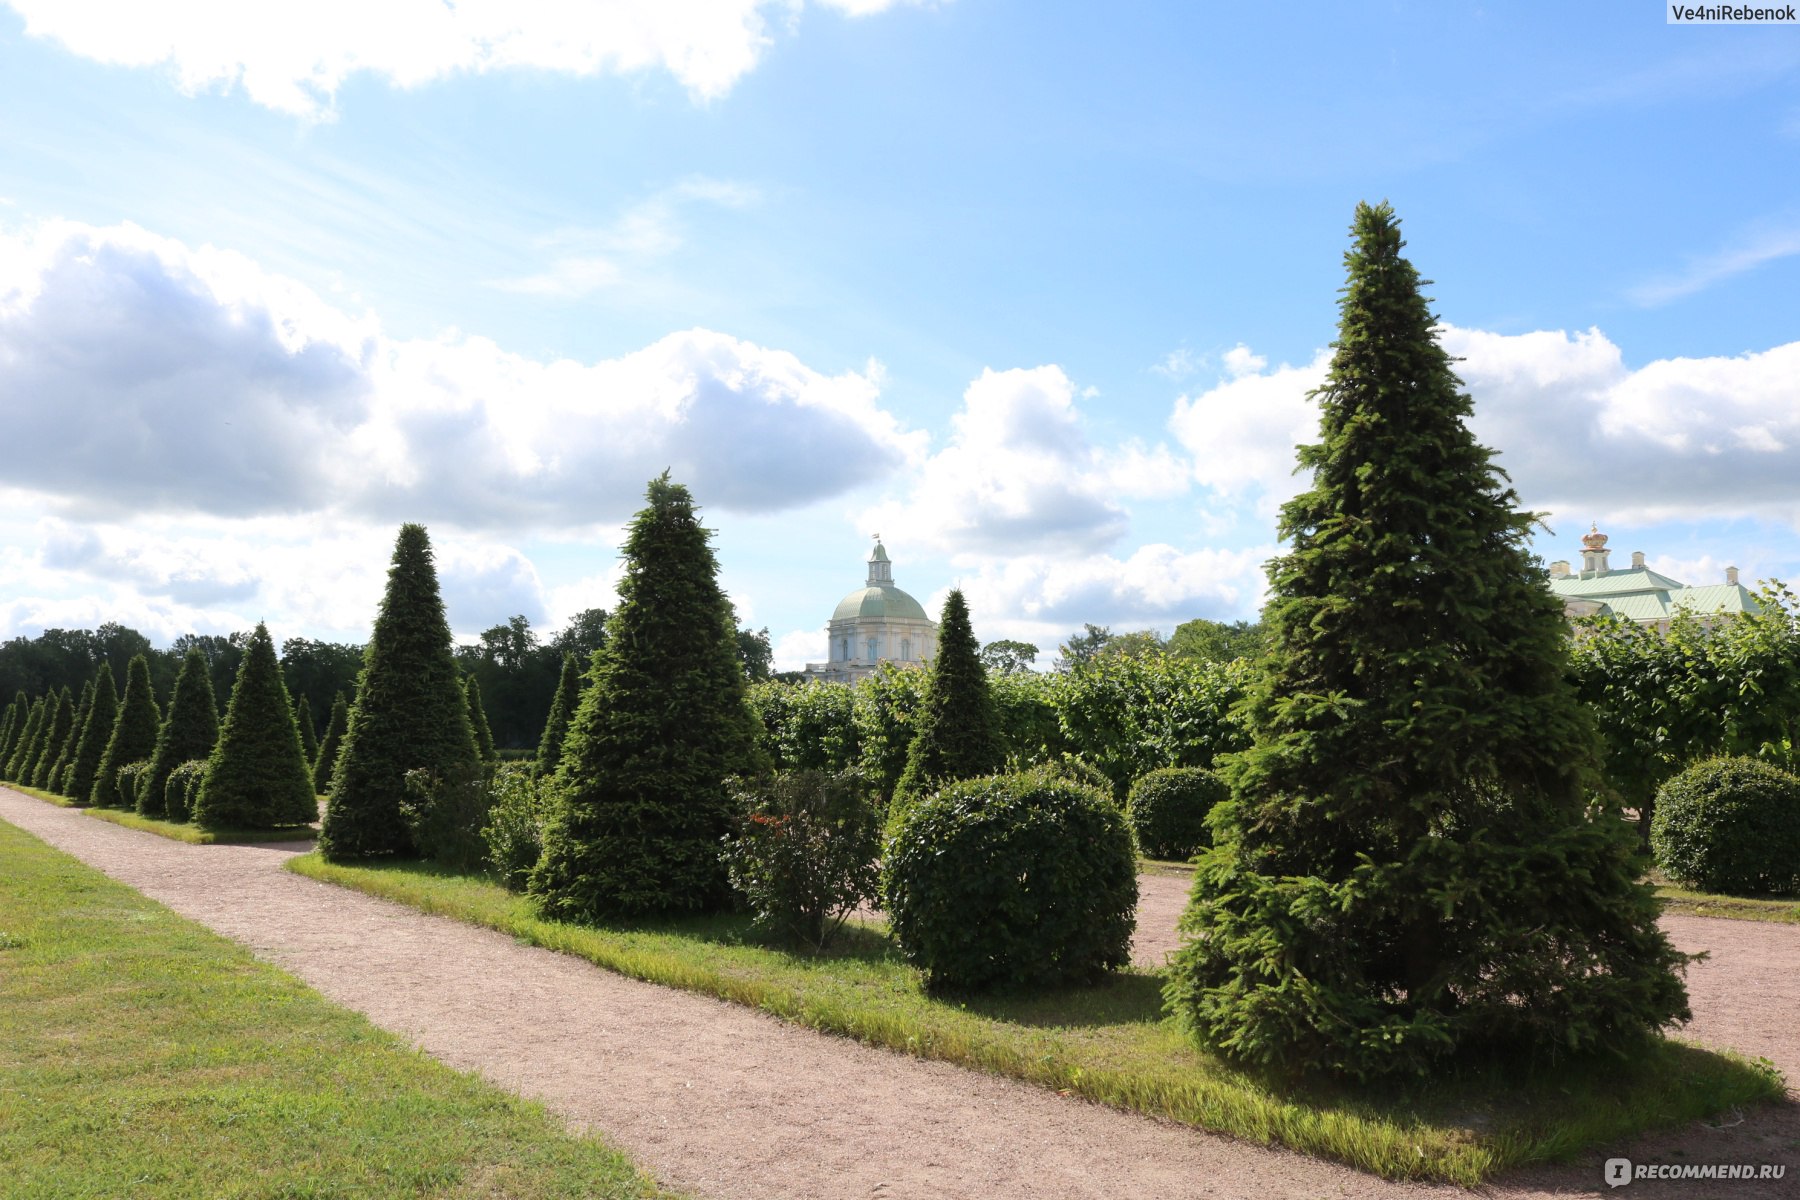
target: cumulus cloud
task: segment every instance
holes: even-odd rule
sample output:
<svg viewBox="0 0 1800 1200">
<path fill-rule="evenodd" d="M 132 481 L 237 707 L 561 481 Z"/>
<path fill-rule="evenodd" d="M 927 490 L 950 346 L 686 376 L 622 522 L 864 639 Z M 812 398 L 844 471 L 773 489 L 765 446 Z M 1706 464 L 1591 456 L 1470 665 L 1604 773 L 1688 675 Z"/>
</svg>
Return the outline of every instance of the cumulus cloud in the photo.
<svg viewBox="0 0 1800 1200">
<path fill-rule="evenodd" d="M 310 119 L 329 112 L 338 89 L 354 73 L 374 74 L 399 87 L 415 87 L 457 74 L 526 69 L 586 76 L 665 70 L 698 101 L 721 97 L 755 66 L 772 42 L 767 13 L 785 14 L 791 23 L 805 0 L 457 0 L 314 0 L 310 3 L 219 4 L 211 0 L 167 0 L 154 4 L 99 0 L 5 0 L 24 18 L 27 34 L 55 40 L 78 55 L 116 66 L 171 66 L 182 89 L 191 93 L 240 87 L 253 102 Z M 868 16 L 894 6 L 894 0 L 823 0 L 824 6 L 852 16 Z"/>
<path fill-rule="evenodd" d="M 1472 426 L 1478 439 L 1497 452 L 1525 506 L 1535 510 L 1632 521 L 1756 516 L 1800 524 L 1800 506 L 1792 482 L 1800 470 L 1800 341 L 1745 355 L 1657 360 L 1633 369 L 1602 331 L 1538 331 L 1514 336 L 1443 325 L 1439 333 L 1476 405 Z M 1196 480 L 1229 500 L 1255 500 L 1266 512 L 1307 483 L 1293 474 L 1295 445 L 1317 440 L 1317 411 L 1305 394 L 1323 382 L 1329 352 L 1322 351 L 1309 365 L 1268 368 L 1252 355 L 1244 370 L 1203 393 L 1177 399 L 1169 428 L 1193 460 Z"/>
<path fill-rule="evenodd" d="M 880 503 L 861 517 L 864 527 L 902 529 L 926 547 L 956 556 L 1021 554 L 1050 549 L 1076 553 L 1100 549 L 1117 540 L 1128 528 L 1128 514 L 1117 500 L 1133 496 L 1165 496 L 1186 486 L 1183 469 L 1164 446 L 1148 449 L 1138 442 L 1101 450 L 1089 444 L 1075 400 L 1075 388 L 1061 368 L 1053 365 L 1029 369 L 987 370 L 965 390 L 963 409 L 953 417 L 949 444 L 926 460 L 905 500 Z"/>
<path fill-rule="evenodd" d="M 1204 549 L 1187 552 L 1166 544 L 1144 545 L 1123 559 L 1104 554 L 1074 557 L 1030 556 L 983 564 L 977 574 L 961 581 L 978 637 L 984 642 L 1003 637 L 1020 638 L 1049 651 L 1086 623 L 1109 625 L 1118 631 L 1150 627 L 1166 631 L 1195 616 L 1229 620 L 1252 615 L 1260 608 L 1266 583 L 1262 567 L 1277 551 L 1272 544 L 1237 550 Z"/>
<path fill-rule="evenodd" d="M 925 440 L 879 406 L 877 370 L 826 376 L 788 354 L 701 329 L 672 334 L 639 351 L 599 363 L 529 360 L 476 336 L 401 341 L 382 336 L 374 320 L 340 314 L 301 286 L 267 274 L 239 255 L 188 247 L 129 226 L 105 229 L 58 223 L 25 238 L 0 238 L 0 394 L 16 399 L 0 407 L 0 444 L 34 448 L 9 464 L 9 483 L 35 490 L 88 517 L 155 511 L 236 516 L 305 513 L 453 522 L 466 527 L 585 529 L 633 512 L 646 480 L 667 468 L 705 504 L 742 512 L 773 512 L 839 493 L 922 456 Z"/>
</svg>

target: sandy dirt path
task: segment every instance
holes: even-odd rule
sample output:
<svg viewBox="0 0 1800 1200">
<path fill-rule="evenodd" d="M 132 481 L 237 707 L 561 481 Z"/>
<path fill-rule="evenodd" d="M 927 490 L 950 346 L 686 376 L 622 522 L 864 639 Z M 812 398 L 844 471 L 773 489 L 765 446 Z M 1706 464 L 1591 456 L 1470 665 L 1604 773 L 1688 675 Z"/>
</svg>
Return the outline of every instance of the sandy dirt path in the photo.
<svg viewBox="0 0 1800 1200">
<path fill-rule="evenodd" d="M 545 1103 L 577 1127 L 603 1133 L 668 1185 L 706 1197 L 754 1200 L 933 1197 L 985 1200 L 1148 1197 L 1446 1197 L 1466 1195 L 1455 1188 L 1391 1184 L 1335 1165 L 1101 1108 L 994 1077 L 872 1049 L 790 1026 L 740 1007 L 613 976 L 577 960 L 285 872 L 280 864 L 300 847 L 191 846 L 131 831 L 0 788 L 0 816 L 234 940 L 440 1059 Z M 1693 974 L 1697 1036 L 1770 1057 L 1800 1079 L 1800 928 L 1671 918 L 1682 945 L 1710 944 L 1716 957 Z M 1800 1123 L 1790 1105 L 1718 1133 L 1695 1126 L 1590 1156 L 1577 1164 L 1513 1177 L 1490 1195 L 1561 1197 L 1600 1190 L 1601 1160 L 1613 1154 L 1685 1161 L 1787 1161 L 1791 1178 L 1777 1189 L 1732 1183 L 1716 1194 L 1758 1199 L 1800 1195 Z M 1160 958 L 1185 886 L 1182 880 L 1146 877 L 1143 956 Z M 1638 1184 L 1628 1196 L 1706 1196 L 1704 1188 Z"/>
</svg>

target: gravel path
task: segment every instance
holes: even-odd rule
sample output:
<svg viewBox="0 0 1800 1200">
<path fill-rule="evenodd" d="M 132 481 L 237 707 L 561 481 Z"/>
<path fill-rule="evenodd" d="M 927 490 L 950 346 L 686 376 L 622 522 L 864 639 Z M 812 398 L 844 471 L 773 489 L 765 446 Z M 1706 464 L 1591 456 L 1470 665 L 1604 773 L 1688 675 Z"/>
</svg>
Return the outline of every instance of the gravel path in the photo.
<svg viewBox="0 0 1800 1200">
<path fill-rule="evenodd" d="M 567 957 L 280 870 L 297 846 L 190 846 L 119 827 L 0 788 L 0 817 L 229 937 L 445 1062 L 542 1101 L 580 1128 L 602 1132 L 665 1183 L 703 1197 L 755 1200 L 932 1197 L 996 1200 L 1143 1197 L 1454 1197 L 1458 1189 L 1391 1184 L 1339 1166 L 1109 1110 L 949 1065 L 921 1062 L 786 1025 L 744 1008 L 621 978 Z M 1800 928 L 1672 917 L 1668 923 L 1683 947 L 1710 946 L 1716 957 L 1691 974 L 1698 1038 L 1768 1056 L 1800 1080 Z M 1600 1190 L 1601 1160 L 1613 1154 L 1678 1161 L 1774 1161 L 1791 1165 L 1783 1185 L 1723 1184 L 1720 1194 L 1749 1200 L 1800 1195 L 1800 1123 L 1792 1104 L 1718 1133 L 1697 1126 L 1589 1156 L 1574 1165 L 1514 1176 L 1490 1195 L 1545 1198 Z M 1183 901 L 1184 880 L 1146 876 L 1140 959 L 1155 961 L 1173 945 L 1172 922 Z M 1637 1184 L 1628 1196 L 1706 1196 L 1705 1186 Z"/>
</svg>

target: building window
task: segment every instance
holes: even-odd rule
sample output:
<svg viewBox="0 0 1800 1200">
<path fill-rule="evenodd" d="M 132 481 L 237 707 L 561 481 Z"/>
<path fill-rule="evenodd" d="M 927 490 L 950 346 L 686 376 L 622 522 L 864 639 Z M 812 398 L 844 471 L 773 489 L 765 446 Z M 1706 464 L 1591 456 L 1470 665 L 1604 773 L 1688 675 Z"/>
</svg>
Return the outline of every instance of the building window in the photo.
<svg viewBox="0 0 1800 1200">
<path fill-rule="evenodd" d="M 850 659 L 850 639 L 846 637 L 841 640 L 840 659 L 847 661 Z"/>
<path fill-rule="evenodd" d="M 868 659 L 871 663 L 876 662 L 878 655 L 878 648 L 879 642 L 877 638 L 869 638 L 867 641 Z"/>
<path fill-rule="evenodd" d="M 902 639 L 901 644 L 901 652 L 900 657 L 902 661 L 910 661 L 912 656 L 910 639 Z"/>
</svg>

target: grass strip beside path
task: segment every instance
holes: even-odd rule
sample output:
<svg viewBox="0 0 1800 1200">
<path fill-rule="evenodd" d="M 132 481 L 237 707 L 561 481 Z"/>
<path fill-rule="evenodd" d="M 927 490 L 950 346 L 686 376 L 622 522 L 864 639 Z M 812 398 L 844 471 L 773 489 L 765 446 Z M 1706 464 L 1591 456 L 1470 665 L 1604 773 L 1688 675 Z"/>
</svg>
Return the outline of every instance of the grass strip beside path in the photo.
<svg viewBox="0 0 1800 1200">
<path fill-rule="evenodd" d="M 235 828 L 209 829 L 190 823 L 180 823 L 149 817 L 128 810 L 88 808 L 83 810 L 86 815 L 125 827 L 155 834 L 169 839 L 197 845 L 285 842 L 311 840 L 317 836 L 317 826 L 293 826 L 280 828 L 246 829 Z"/>
<path fill-rule="evenodd" d="M 1649 879 L 1665 912 L 1706 917 L 1776 923 L 1800 924 L 1800 896 L 1768 897 L 1745 897 L 1692 891 L 1673 884 L 1660 870 L 1650 872 Z M 1140 873 L 1192 879 L 1194 869 L 1191 863 L 1140 858 L 1138 864 Z"/>
<path fill-rule="evenodd" d="M 505 1197 L 655 1197 L 664 1195 L 621 1154 L 594 1139 L 571 1135 L 545 1110 L 415 1051 L 245 950 L 4 822 L 0 822 L 0 1093 L 0 1191 L 9 1197 L 127 1196 L 145 1198 L 210 1196 Z"/>
<path fill-rule="evenodd" d="M 1526 1076 L 1497 1067 L 1402 1088 L 1277 1087 L 1251 1077 L 1198 1050 L 1163 1014 L 1160 973 L 1130 970 L 1100 985 L 1033 995 L 948 999 L 925 993 L 918 972 L 901 962 L 880 926 L 847 926 L 831 954 L 814 958 L 770 947 L 752 935 L 743 916 L 695 917 L 625 926 L 587 927 L 539 919 L 526 900 L 487 880 L 412 862 L 340 866 L 311 853 L 288 860 L 289 870 L 508 934 L 524 942 L 571 954 L 621 974 L 758 1008 L 789 1021 L 905 1053 L 994 1072 L 1115 1107 L 1147 1113 L 1259 1143 L 1277 1143 L 1394 1179 L 1441 1179 L 1472 1187 L 1508 1167 L 1567 1158 L 1585 1148 L 1783 1095 L 1782 1081 L 1773 1069 L 1670 1040 L 1630 1064 L 1588 1061 Z"/>
</svg>

